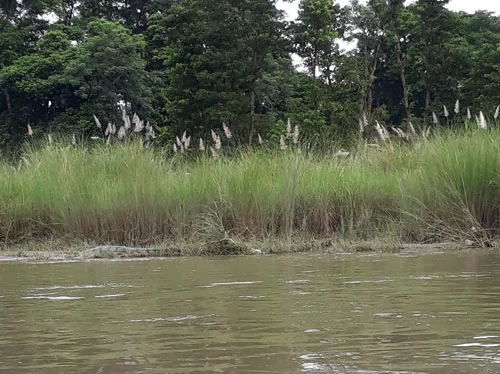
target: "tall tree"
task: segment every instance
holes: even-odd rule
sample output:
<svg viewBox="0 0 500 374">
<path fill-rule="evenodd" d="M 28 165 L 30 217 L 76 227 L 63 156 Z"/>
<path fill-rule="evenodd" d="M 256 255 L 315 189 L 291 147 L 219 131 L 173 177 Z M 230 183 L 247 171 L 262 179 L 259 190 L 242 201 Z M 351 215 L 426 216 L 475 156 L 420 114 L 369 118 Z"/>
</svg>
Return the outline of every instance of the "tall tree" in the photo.
<svg viewBox="0 0 500 374">
<path fill-rule="evenodd" d="M 360 135 L 363 133 L 363 129 L 366 123 L 370 123 L 372 111 L 373 97 L 373 87 L 375 79 L 375 72 L 380 61 L 384 56 L 384 47 L 387 41 L 383 26 L 384 8 L 385 5 L 383 0 L 369 0 L 366 5 L 361 5 L 358 0 L 352 0 L 351 5 L 352 9 L 351 20 L 354 30 L 353 36 L 357 41 L 357 54 L 359 58 L 360 68 L 359 86 L 360 90 L 360 97 L 358 119 Z"/>
<path fill-rule="evenodd" d="M 0 71 L 0 86 L 7 92 L 6 96 L 8 100 L 7 113 L 2 117 L 8 124 L 11 141 L 18 141 L 26 130 L 26 123 L 33 123 L 40 124 L 42 128 L 46 128 L 48 123 L 53 119 L 60 107 L 52 104 L 58 102 L 67 90 L 61 80 L 64 69 L 74 56 L 74 52 L 67 37 L 62 31 L 50 31 L 37 43 L 35 52 L 18 58 L 11 64 Z"/>
<path fill-rule="evenodd" d="M 487 112 L 492 111 L 500 102 L 500 67 L 498 63 L 500 60 L 500 17 L 488 12 L 477 12 L 472 15 L 464 13 L 458 15 L 461 24 L 460 33 L 456 45 L 455 50 L 461 50 L 466 57 L 459 60 L 464 64 L 468 64 L 462 68 L 465 73 L 459 82 L 465 103 L 473 107 L 477 113 L 480 109 Z M 459 64 L 454 66 L 459 68 Z"/>
<path fill-rule="evenodd" d="M 242 57 L 249 62 L 249 69 L 245 83 L 249 96 L 249 104 L 248 108 L 249 114 L 248 137 L 249 145 L 251 145 L 255 134 L 255 99 L 257 82 L 261 79 L 263 74 L 268 68 L 268 56 L 273 56 L 278 57 L 286 46 L 286 44 L 283 38 L 284 24 L 282 21 L 282 13 L 277 10 L 276 5 L 276 0 L 247 0 L 239 2 L 237 6 L 240 16 L 240 38 L 243 43 Z"/>
<path fill-rule="evenodd" d="M 406 122 L 410 124 L 411 116 L 406 69 L 408 61 L 407 51 L 406 48 L 409 42 L 410 31 L 407 26 L 410 24 L 409 19 L 409 14 L 404 5 L 404 0 L 387 0 L 386 23 L 389 29 L 389 36 L 390 42 L 394 45 L 395 55 L 399 69 L 399 73 L 401 82 L 402 94 L 402 100 Z"/>
<path fill-rule="evenodd" d="M 172 124 L 202 131 L 218 126 L 225 121 L 237 126 L 240 122 L 247 122 L 246 131 L 240 125 L 239 134 L 246 132 L 249 142 L 253 140 L 255 123 L 255 102 L 257 82 L 266 70 L 269 56 L 273 54 L 280 54 L 282 49 L 282 28 L 281 15 L 277 10 L 273 1 L 261 0 L 248 0 L 236 2 L 225 0 L 214 2 L 207 0 L 183 0 L 171 6 L 164 14 L 153 17 L 150 25 L 155 27 L 157 36 L 161 31 L 165 36 L 165 44 L 157 54 L 161 55 L 163 65 L 167 71 L 168 85 L 165 90 L 167 120 Z"/>
<path fill-rule="evenodd" d="M 64 30 L 56 27 L 41 38 L 34 53 L 20 57 L 7 67 L 0 71 L 0 86 L 9 92 L 11 114 L 8 118 L 12 130 L 11 135 L 18 140 L 26 128 L 26 123 L 33 123 L 37 129 L 55 128 L 64 131 L 73 131 L 77 128 L 84 130 L 92 127 L 92 113 L 104 120 L 116 121 L 120 116 L 120 105 L 127 105 L 142 115 L 150 114 L 150 101 L 149 90 L 145 83 L 144 62 L 140 56 L 144 45 L 141 37 L 132 35 L 121 25 L 104 21 L 93 21 L 85 31 L 86 35 L 81 44 L 73 45 Z"/>
<path fill-rule="evenodd" d="M 411 46 L 410 52 L 415 59 L 412 65 L 413 72 L 421 75 L 420 81 L 423 85 L 424 95 L 423 118 L 424 126 L 428 126 L 431 112 L 431 106 L 433 99 L 438 90 L 438 85 L 450 75 L 453 66 L 447 63 L 448 55 L 451 51 L 449 42 L 452 35 L 453 28 L 451 14 L 445 7 L 449 2 L 449 0 L 419 0 L 410 8 L 417 18 L 414 33 L 415 42 Z"/>
<path fill-rule="evenodd" d="M 142 56 L 146 44 L 141 35 L 131 35 L 130 31 L 117 23 L 99 20 L 91 22 L 87 29 L 87 37 L 79 47 L 76 56 L 66 68 L 64 74 L 69 84 L 73 87 L 79 103 L 79 122 L 84 127 L 88 127 L 89 120 L 93 114 L 112 121 L 118 119 L 120 115 L 120 108 L 124 105 L 144 117 L 148 117 L 150 113 L 151 92 L 146 83 L 145 61 Z"/>
<path fill-rule="evenodd" d="M 309 116 L 310 124 L 314 127 L 313 131 L 320 131 L 324 124 L 333 125 L 335 108 L 335 87 L 337 83 L 336 74 L 340 64 L 341 56 L 339 41 L 344 35 L 347 25 L 346 10 L 330 0 L 302 0 L 299 4 L 299 10 L 296 22 L 292 25 L 293 39 L 296 53 L 301 57 L 303 61 L 311 80 L 304 79 L 304 83 L 310 88 L 310 94 L 312 101 L 312 109 L 303 108 L 304 115 Z M 303 125 L 308 122 L 307 118 L 302 118 Z"/>
<path fill-rule="evenodd" d="M 334 3 L 330 0 L 300 0 L 297 21 L 293 24 L 292 29 L 294 42 L 297 54 L 302 58 L 310 76 L 315 79 L 319 75 L 326 73 L 326 78 L 329 79 L 329 71 L 339 50 L 337 39 L 342 36 L 345 23 L 341 17 L 341 9 L 339 5 Z"/>
</svg>

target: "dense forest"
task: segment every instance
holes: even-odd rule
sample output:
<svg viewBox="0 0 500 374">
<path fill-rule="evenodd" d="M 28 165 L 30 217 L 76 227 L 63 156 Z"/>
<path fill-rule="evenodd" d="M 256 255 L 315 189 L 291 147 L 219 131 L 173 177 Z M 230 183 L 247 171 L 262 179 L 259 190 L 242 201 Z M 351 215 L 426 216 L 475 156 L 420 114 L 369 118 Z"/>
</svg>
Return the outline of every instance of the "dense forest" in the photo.
<svg viewBox="0 0 500 374">
<path fill-rule="evenodd" d="M 121 123 L 123 110 L 149 121 L 156 131 L 158 144 L 168 144 L 185 131 L 194 136 L 205 136 L 225 123 L 231 128 L 235 142 L 250 144 L 260 137 L 278 136 L 287 118 L 301 127 L 301 136 L 309 139 L 346 140 L 375 135 L 375 121 L 407 131 L 410 121 L 419 132 L 428 126 L 453 126 L 483 111 L 487 117 L 498 117 L 494 110 L 500 102 L 500 18 L 488 12 L 467 13 L 450 11 L 444 7 L 450 0 L 419 0 L 410 4 L 400 0 L 369 0 L 366 5 L 354 0 L 345 8 L 329 0 L 300 0 L 298 19 L 288 22 L 273 0 L 93 0 L 80 2 L 72 0 L 1 0 L 0 8 L 0 146 L 13 148 L 27 139 L 28 123 L 35 134 L 53 133 L 74 134 L 82 139 L 101 134 L 94 122 L 94 115 L 104 123 Z M 305 67 L 299 71 L 294 69 L 291 54 L 299 56 Z"/>
</svg>

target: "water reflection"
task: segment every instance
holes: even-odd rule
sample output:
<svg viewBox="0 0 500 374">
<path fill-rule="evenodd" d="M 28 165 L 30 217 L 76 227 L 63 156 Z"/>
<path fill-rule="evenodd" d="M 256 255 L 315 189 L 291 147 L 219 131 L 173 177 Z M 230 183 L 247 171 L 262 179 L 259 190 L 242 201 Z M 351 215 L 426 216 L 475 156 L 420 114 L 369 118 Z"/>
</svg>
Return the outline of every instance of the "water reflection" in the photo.
<svg viewBox="0 0 500 374">
<path fill-rule="evenodd" d="M 460 252 L 416 256 L 378 255 L 306 255 L 265 257 L 195 258 L 139 261 L 93 261 L 78 263 L 0 263 L 0 372 L 11 373 L 215 373 L 459 373 L 500 372 L 500 327 L 497 323 L 500 291 L 500 255 L 493 252 Z"/>
</svg>

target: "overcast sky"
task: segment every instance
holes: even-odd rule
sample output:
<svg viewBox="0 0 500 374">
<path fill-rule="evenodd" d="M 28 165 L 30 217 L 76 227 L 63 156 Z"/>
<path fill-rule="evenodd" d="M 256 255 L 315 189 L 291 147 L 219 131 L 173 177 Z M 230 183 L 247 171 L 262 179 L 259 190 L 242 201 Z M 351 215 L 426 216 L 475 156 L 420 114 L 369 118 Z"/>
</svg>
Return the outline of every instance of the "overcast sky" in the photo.
<svg viewBox="0 0 500 374">
<path fill-rule="evenodd" d="M 451 0 L 447 7 L 450 9 L 456 11 L 462 10 L 468 12 L 473 13 L 478 10 L 486 10 L 496 12 L 497 15 L 500 15 L 500 0 Z M 289 19 L 295 19 L 297 14 L 298 0 L 295 0 L 292 4 L 280 2 L 279 7 L 287 12 Z M 337 4 L 346 5 L 349 3 L 349 0 L 337 0 Z"/>
</svg>

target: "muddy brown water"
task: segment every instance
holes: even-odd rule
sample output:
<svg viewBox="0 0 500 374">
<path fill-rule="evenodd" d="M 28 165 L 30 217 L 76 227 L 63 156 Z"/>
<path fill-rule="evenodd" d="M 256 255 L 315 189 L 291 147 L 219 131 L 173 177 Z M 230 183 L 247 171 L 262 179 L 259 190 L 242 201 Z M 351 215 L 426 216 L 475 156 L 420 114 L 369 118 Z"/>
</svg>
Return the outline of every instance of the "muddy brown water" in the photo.
<svg viewBox="0 0 500 374">
<path fill-rule="evenodd" d="M 411 254 L 304 255 L 161 259 L 118 261 L 58 262 L 52 263 L 0 262 L 0 373 L 337 373 L 500 373 L 500 254 L 492 251 L 460 251 L 455 253 Z"/>
</svg>

